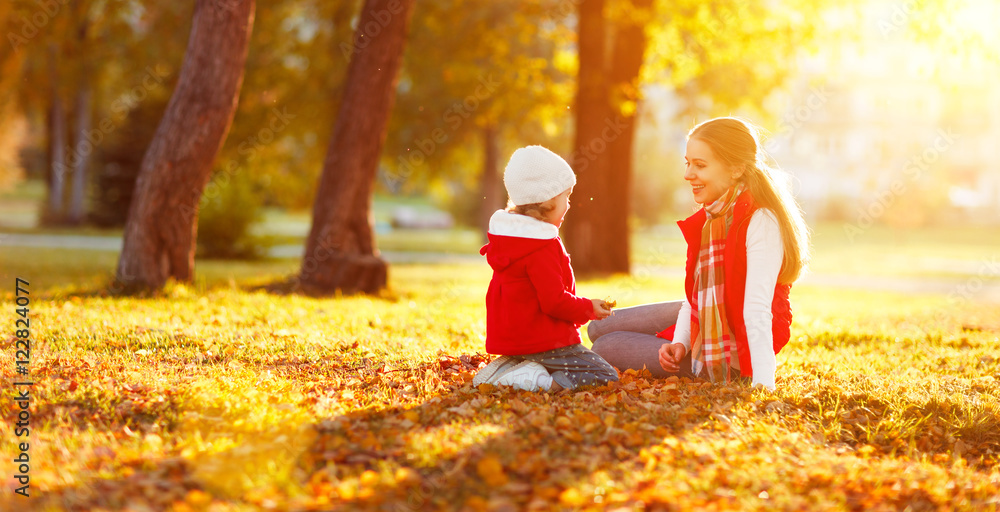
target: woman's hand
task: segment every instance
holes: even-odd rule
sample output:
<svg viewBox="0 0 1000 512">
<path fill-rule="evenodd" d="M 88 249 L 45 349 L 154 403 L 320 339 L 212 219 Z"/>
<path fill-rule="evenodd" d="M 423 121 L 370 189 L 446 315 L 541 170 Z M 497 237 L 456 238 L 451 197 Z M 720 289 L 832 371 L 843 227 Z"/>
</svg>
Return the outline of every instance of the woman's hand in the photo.
<svg viewBox="0 0 1000 512">
<path fill-rule="evenodd" d="M 680 363 L 686 353 L 686 347 L 681 343 L 665 343 L 660 347 L 659 354 L 659 361 L 663 370 L 669 373 L 676 373 L 680 371 Z"/>
<path fill-rule="evenodd" d="M 591 299 L 593 307 L 594 315 L 595 319 L 600 320 L 610 316 L 611 310 L 604 308 L 604 301 L 600 299 Z"/>
</svg>

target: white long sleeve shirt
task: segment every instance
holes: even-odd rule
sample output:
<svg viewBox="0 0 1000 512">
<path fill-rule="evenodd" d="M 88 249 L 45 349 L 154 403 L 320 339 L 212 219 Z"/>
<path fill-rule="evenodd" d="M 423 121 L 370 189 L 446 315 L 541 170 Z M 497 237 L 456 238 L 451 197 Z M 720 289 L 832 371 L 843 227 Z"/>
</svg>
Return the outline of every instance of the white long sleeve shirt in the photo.
<svg viewBox="0 0 1000 512">
<path fill-rule="evenodd" d="M 744 305 L 744 321 L 747 328 L 748 343 L 753 373 L 752 384 L 761 384 L 773 391 L 775 387 L 776 358 L 773 348 L 772 314 L 771 307 L 774 293 L 784 254 L 784 249 L 779 224 L 771 210 L 757 209 L 751 217 L 748 227 L 746 240 L 747 250 L 747 272 Z M 690 353 L 691 345 L 691 304 L 686 299 L 678 315 L 673 343 L 682 343 Z M 738 368 L 738 360 L 733 364 Z"/>
</svg>

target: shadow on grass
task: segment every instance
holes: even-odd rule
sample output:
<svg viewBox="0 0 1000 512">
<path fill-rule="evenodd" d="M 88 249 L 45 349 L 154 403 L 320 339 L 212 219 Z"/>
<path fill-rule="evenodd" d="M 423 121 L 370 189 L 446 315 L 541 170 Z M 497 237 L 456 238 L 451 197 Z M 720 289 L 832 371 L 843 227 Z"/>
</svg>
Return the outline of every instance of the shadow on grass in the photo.
<svg viewBox="0 0 1000 512">
<path fill-rule="evenodd" d="M 468 384 L 472 374 L 444 374 L 434 364 L 391 375 L 368 372 L 365 383 L 354 388 L 358 395 L 373 386 L 396 393 L 404 402 L 368 408 L 320 421 L 289 436 L 301 435 L 296 454 L 283 453 L 293 475 L 310 494 L 296 497 L 257 490 L 243 495 L 221 480 L 239 481 L 241 469 L 251 473 L 252 468 L 231 464 L 231 460 L 267 464 L 268 460 L 242 458 L 240 452 L 254 447 L 243 445 L 210 456 L 215 459 L 230 459 L 229 472 L 212 480 L 199 470 L 211 460 L 188 460 L 175 456 L 152 457 L 120 464 L 128 469 L 123 477 L 95 478 L 51 489 L 33 501 L 34 510 L 90 510 L 96 508 L 119 509 L 142 505 L 158 511 L 206 495 L 206 502 L 266 506 L 264 495 L 290 509 L 309 510 L 354 509 L 420 510 L 510 506 L 515 507 L 593 504 L 602 491 L 587 483 L 596 473 L 621 474 L 642 466 L 639 452 L 709 417 L 710 411 L 695 412 L 666 392 L 656 405 L 642 406 L 630 393 L 641 391 L 645 379 L 625 378 L 625 382 L 579 391 L 554 394 L 520 392 L 488 386 L 477 389 Z M 94 423 L 95 431 L 112 434 L 143 418 L 126 418 Z M 436 392 L 425 395 L 408 388 L 413 383 Z M 248 445 L 267 445 L 270 441 L 260 438 Z M 86 406 L 82 404 L 55 404 L 51 407 Z"/>
<path fill-rule="evenodd" d="M 316 291 L 301 285 L 298 275 L 293 274 L 285 277 L 258 284 L 238 286 L 240 290 L 249 293 L 263 292 L 274 296 L 289 296 L 296 295 L 304 297 L 321 299 L 355 297 L 366 297 L 374 299 L 379 299 L 391 302 L 399 301 L 398 295 L 389 288 L 381 290 L 377 293 L 366 293 L 358 291 L 348 292 L 337 290 L 333 293 Z"/>
<path fill-rule="evenodd" d="M 467 383 L 413 407 L 402 406 L 379 410 L 365 410 L 321 421 L 315 426 L 317 439 L 301 459 L 313 490 L 341 507 L 363 509 L 414 510 L 439 509 L 546 509 L 601 504 L 603 493 L 599 480 L 606 477 L 614 480 L 645 465 L 640 455 L 644 450 L 713 418 L 711 414 L 727 414 L 732 404 L 693 410 L 666 391 L 648 403 L 637 399 L 643 385 L 650 390 L 646 380 L 628 374 L 621 381 L 594 388 L 554 394 L 530 393 L 483 385 L 478 390 Z M 731 394 L 750 393 L 733 388 Z"/>
<path fill-rule="evenodd" d="M 683 449 L 694 436 L 739 437 L 725 428 L 739 404 L 754 401 L 753 391 L 743 385 L 720 386 L 697 382 L 655 380 L 625 372 L 621 381 L 596 388 L 553 394 L 520 392 L 491 386 L 471 387 L 471 373 L 442 371 L 445 365 L 434 363 L 389 374 L 378 367 L 344 368 L 344 374 L 361 377 L 355 384 L 332 386 L 315 397 L 322 398 L 335 389 L 339 401 L 356 399 L 371 406 L 322 420 L 285 433 L 294 440 L 294 451 L 263 436 L 195 461 L 165 456 L 127 462 L 130 474 L 116 478 L 96 478 L 55 489 L 41 497 L 36 510 L 120 509 L 137 503 L 155 509 L 168 509 L 181 501 L 190 505 L 222 504 L 300 510 L 360 509 L 367 510 L 551 509 L 596 506 L 615 500 L 618 506 L 644 505 L 648 509 L 674 509 L 680 506 L 656 493 L 656 483 L 634 477 L 649 471 L 648 450 L 661 449 L 684 471 L 697 476 L 701 464 L 718 464 L 711 455 Z M 880 415 L 935 414 L 944 419 L 964 414 L 960 406 L 944 403 L 923 404 L 923 412 L 896 404 L 824 388 L 809 398 L 774 397 L 761 401 L 764 410 L 750 415 L 755 423 L 785 425 L 793 432 L 831 421 L 824 413 L 832 410 L 844 427 L 821 444 L 841 442 L 861 447 L 863 430 L 878 425 Z M 237 480 L 256 469 L 248 465 L 275 463 L 285 464 L 298 492 L 291 496 L 278 488 L 235 491 L 221 480 Z M 851 503 L 861 503 L 878 496 L 881 480 L 874 474 L 856 487 Z M 808 482 L 830 496 L 843 495 L 842 482 L 832 475 Z M 996 415 L 970 420 L 982 434 L 995 436 Z M 909 455 L 947 455 L 950 446 L 930 445 L 912 450 Z M 228 459 L 228 473 L 200 472 L 211 460 Z M 936 503 L 919 489 L 902 493 L 900 500 Z M 626 481 L 626 498 L 609 496 L 604 486 Z M 876 446 L 884 458 L 895 458 L 890 444 Z M 293 372 L 313 372 L 313 366 L 283 365 Z M 708 475 L 702 485 L 717 486 L 719 476 Z M 97 430 L 121 429 L 121 423 L 111 422 Z M 970 440 L 973 432 L 951 431 L 954 435 Z M 752 450 L 766 438 L 757 438 L 744 448 Z M 915 431 L 933 431 L 933 425 L 916 425 Z M 332 373 L 319 380 L 330 382 Z"/>
</svg>

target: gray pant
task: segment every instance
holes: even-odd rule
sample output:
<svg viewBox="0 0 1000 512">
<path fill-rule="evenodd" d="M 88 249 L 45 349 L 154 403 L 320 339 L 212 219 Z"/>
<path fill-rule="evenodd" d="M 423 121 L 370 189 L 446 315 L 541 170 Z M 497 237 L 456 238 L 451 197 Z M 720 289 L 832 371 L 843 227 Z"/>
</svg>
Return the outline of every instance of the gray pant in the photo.
<svg viewBox="0 0 1000 512">
<path fill-rule="evenodd" d="M 586 385 L 601 385 L 607 382 L 618 380 L 618 373 L 610 364 L 598 355 L 581 344 L 572 345 L 548 351 L 532 354 L 519 355 L 514 357 L 539 363 L 547 369 L 555 382 L 566 389 L 574 389 Z"/>
<path fill-rule="evenodd" d="M 669 373 L 663 370 L 659 362 L 659 350 L 662 345 L 671 341 L 656 336 L 655 334 L 674 325 L 682 305 L 684 301 L 670 301 L 643 305 L 615 310 L 613 315 L 602 320 L 590 322 L 587 331 L 595 352 L 619 370 L 634 369 L 639 370 L 648 369 L 653 376 L 662 378 L 674 375 L 692 377 L 690 355 L 686 355 L 680 366 L 679 373 Z"/>
</svg>

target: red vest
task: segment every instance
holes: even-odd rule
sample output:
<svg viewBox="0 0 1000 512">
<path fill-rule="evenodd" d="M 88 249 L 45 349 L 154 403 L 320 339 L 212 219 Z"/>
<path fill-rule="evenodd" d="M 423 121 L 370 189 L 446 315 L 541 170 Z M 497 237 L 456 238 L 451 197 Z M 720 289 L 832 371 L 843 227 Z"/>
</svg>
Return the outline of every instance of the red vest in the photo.
<svg viewBox="0 0 1000 512">
<path fill-rule="evenodd" d="M 736 339 L 738 356 L 742 375 L 752 378 L 752 368 L 744 316 L 745 291 L 747 271 L 746 237 L 751 217 L 758 208 L 749 192 L 745 191 L 738 197 L 733 209 L 733 220 L 727 236 L 724 256 L 725 292 L 727 319 Z M 703 208 L 688 218 L 677 223 L 680 228 L 688 245 L 685 285 L 686 296 L 690 304 L 695 305 L 694 272 L 701 244 L 702 229 L 707 215 Z M 789 298 L 791 285 L 778 283 L 775 288 L 772 304 L 772 328 L 774 352 L 777 354 L 789 341 L 792 316 Z"/>
</svg>

